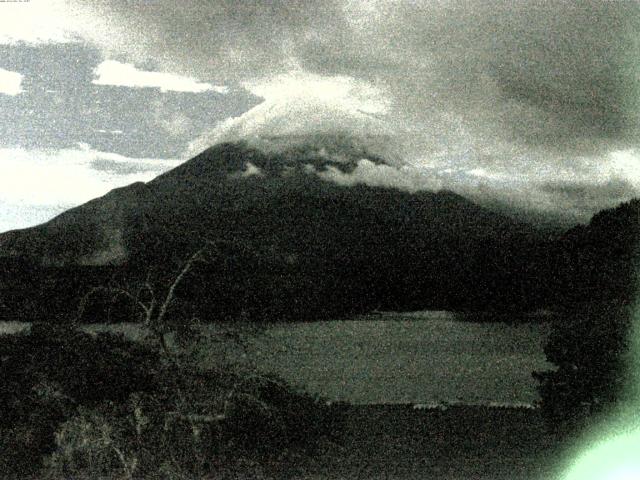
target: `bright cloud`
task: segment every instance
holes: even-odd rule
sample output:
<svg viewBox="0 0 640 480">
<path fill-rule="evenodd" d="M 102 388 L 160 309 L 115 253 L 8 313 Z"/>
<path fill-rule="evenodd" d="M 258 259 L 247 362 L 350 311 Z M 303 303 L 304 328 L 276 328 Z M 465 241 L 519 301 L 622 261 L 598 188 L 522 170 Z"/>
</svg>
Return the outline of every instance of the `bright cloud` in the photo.
<svg viewBox="0 0 640 480">
<path fill-rule="evenodd" d="M 79 144 L 77 148 L 54 151 L 40 150 L 28 150 L 20 148 L 0 148 L 0 218 L 4 219 L 0 224 L 0 230 L 26 227 L 50 218 L 65 208 L 70 208 L 102 195 L 115 188 L 124 186 L 137 181 L 148 181 L 163 172 L 178 165 L 182 160 L 165 159 L 130 158 L 113 153 L 97 151 L 85 144 Z M 37 218 L 32 218 L 28 215 L 17 218 L 12 212 L 38 212 Z"/>
<path fill-rule="evenodd" d="M 27 2 L 3 2 L 0 6 L 0 44 L 14 44 L 23 42 L 29 44 L 54 43 L 62 43 L 72 41 L 77 38 L 75 34 L 70 11 L 66 0 L 31 0 Z"/>
<path fill-rule="evenodd" d="M 21 86 L 23 75 L 19 73 L 10 71 L 0 68 L 0 94 L 12 95 L 16 95 L 23 92 Z"/>
<path fill-rule="evenodd" d="M 369 83 L 346 76 L 324 76 L 306 73 L 302 71 L 293 71 L 286 74 L 251 82 L 246 82 L 242 85 L 256 96 L 262 97 L 271 102 L 281 102 L 295 100 L 302 100 L 311 104 L 329 104 L 343 108 L 347 112 L 354 114 L 385 114 L 388 110 L 388 104 L 382 91 Z"/>
<path fill-rule="evenodd" d="M 334 182 L 340 185 L 349 186 L 360 184 L 376 187 L 384 187 L 413 192 L 438 189 L 442 187 L 442 182 L 437 173 L 427 168 L 417 168 L 409 166 L 396 167 L 376 164 L 368 159 L 361 159 L 352 173 L 345 173 L 334 167 L 330 167 L 326 170 L 318 173 L 321 178 Z"/>
<path fill-rule="evenodd" d="M 609 160 L 603 169 L 603 173 L 608 176 L 616 176 L 625 179 L 640 191 L 640 151 L 637 149 L 625 149 L 611 152 L 608 157 Z"/>
<path fill-rule="evenodd" d="M 202 93 L 200 92 L 212 91 L 223 94 L 228 92 L 228 87 L 216 86 L 209 83 L 204 83 L 188 77 L 173 74 L 140 70 L 136 68 L 133 64 L 119 62 L 112 60 L 106 60 L 96 67 L 94 72 L 97 77 L 92 83 L 99 85 L 107 85 L 137 88 L 158 88 L 163 92 L 168 91 Z"/>
<path fill-rule="evenodd" d="M 621 150 L 595 156 L 565 159 L 573 164 L 572 168 L 541 170 L 535 174 L 526 170 L 520 175 L 514 175 L 513 170 L 536 164 L 536 160 L 526 156 L 512 158 L 512 164 L 496 168 L 490 171 L 480 165 L 484 163 L 477 153 L 469 153 L 464 160 L 447 165 L 425 159 L 414 164 L 388 165 L 375 163 L 367 159 L 361 159 L 353 171 L 348 172 L 332 167 L 316 173 L 325 180 L 346 186 L 362 184 L 371 186 L 393 188 L 413 193 L 418 191 L 448 189 L 479 202 L 488 197 L 502 202 L 513 207 L 546 214 L 557 214 L 559 204 L 563 207 L 562 215 L 572 220 L 586 221 L 601 208 L 613 207 L 621 202 L 640 196 L 640 152 L 633 150 Z"/>
<path fill-rule="evenodd" d="M 298 136 L 320 132 L 340 132 L 345 131 L 355 135 L 371 136 L 390 135 L 390 126 L 385 117 L 389 109 L 389 101 L 383 89 L 365 81 L 358 80 L 348 76 L 324 76 L 297 71 L 293 71 L 289 73 L 241 84 L 251 93 L 265 100 L 241 116 L 229 119 L 220 123 L 215 129 L 190 144 L 189 153 L 196 153 L 218 142 L 242 139 L 256 141 L 292 135 Z"/>
</svg>

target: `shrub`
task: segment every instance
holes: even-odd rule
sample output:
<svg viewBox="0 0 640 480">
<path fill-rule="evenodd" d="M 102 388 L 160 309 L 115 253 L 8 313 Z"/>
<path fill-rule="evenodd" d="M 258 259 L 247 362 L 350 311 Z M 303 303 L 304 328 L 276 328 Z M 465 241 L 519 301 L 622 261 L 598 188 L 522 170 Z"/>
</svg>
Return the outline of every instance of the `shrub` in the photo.
<svg viewBox="0 0 640 480">
<path fill-rule="evenodd" d="M 133 394 L 126 404 L 105 403 L 90 409 L 80 409 L 75 416 L 61 425 L 56 434 L 56 450 L 46 459 L 46 478 L 210 478 L 236 478 L 239 473 L 248 474 L 252 477 L 281 478 L 298 459 L 307 456 L 322 435 L 321 429 L 315 422 L 321 419 L 324 406 L 311 398 L 297 394 L 274 380 L 261 377 L 241 378 L 230 374 L 179 372 L 167 372 L 165 385 L 153 394 Z M 273 389 L 279 390 L 277 398 L 266 393 Z M 300 405 L 294 414 L 288 409 L 295 404 Z"/>
<path fill-rule="evenodd" d="M 545 348 L 546 359 L 556 366 L 556 370 L 533 373 L 539 382 L 538 388 L 541 398 L 541 405 L 549 425 L 556 431 L 569 432 L 584 425 L 585 421 L 609 408 L 620 400 L 628 378 L 625 364 L 632 309 L 628 306 L 610 303 L 596 305 L 590 304 L 571 314 L 566 318 L 553 324 L 552 331 Z"/>
<path fill-rule="evenodd" d="M 69 327 L 43 324 L 34 324 L 29 331 L 0 337 L 0 404 L 3 414 L 0 420 L 0 433 L 3 449 L 0 459 L 0 468 L 6 476 L 12 472 L 24 476 L 34 473 L 39 468 L 41 457 L 54 449 L 54 433 L 60 424 L 72 416 L 79 406 L 91 407 L 107 400 L 123 402 L 135 391 L 153 391 L 158 358 L 155 353 L 118 335 L 104 333 L 94 336 Z"/>
<path fill-rule="evenodd" d="M 6 478 L 206 478 L 235 478 L 239 473 L 256 477 L 282 477 L 294 460 L 311 454 L 319 439 L 335 428 L 323 403 L 311 397 L 297 393 L 277 379 L 246 372 L 241 374 L 217 367 L 204 371 L 188 363 L 162 361 L 162 354 L 117 335 L 103 333 L 95 336 L 73 328 L 35 324 L 30 331 L 0 338 L 0 404 L 3 410 L 0 426 L 2 449 L 0 470 Z"/>
</svg>

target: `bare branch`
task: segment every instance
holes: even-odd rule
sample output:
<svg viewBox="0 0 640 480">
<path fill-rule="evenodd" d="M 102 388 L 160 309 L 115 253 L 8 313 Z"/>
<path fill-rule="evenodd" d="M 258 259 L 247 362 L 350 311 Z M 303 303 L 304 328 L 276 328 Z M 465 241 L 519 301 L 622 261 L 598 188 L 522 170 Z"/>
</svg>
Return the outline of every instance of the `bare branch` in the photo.
<svg viewBox="0 0 640 480">
<path fill-rule="evenodd" d="M 151 305 L 147 305 L 143 302 L 136 296 L 132 294 L 127 290 L 123 288 L 117 287 L 110 287 L 109 291 L 116 294 L 113 299 L 114 302 L 118 296 L 122 295 L 130 299 L 142 309 L 146 316 L 150 316 L 151 312 Z"/>
<path fill-rule="evenodd" d="M 135 295 L 123 288 L 110 286 L 98 286 L 90 289 L 80 300 L 76 317 L 76 323 L 80 322 L 91 297 L 100 292 L 108 293 L 112 294 L 111 303 L 115 302 L 119 296 L 125 296 L 134 302 L 137 306 L 141 308 L 145 315 L 145 317 L 150 317 L 152 310 L 155 305 L 154 300 L 148 306 Z"/>
<path fill-rule="evenodd" d="M 93 287 L 81 298 L 78 307 L 75 320 L 75 323 L 80 323 L 85 312 L 88 303 L 91 297 L 96 293 L 100 291 L 106 291 L 106 287 Z"/>
<path fill-rule="evenodd" d="M 92 296 L 98 292 L 105 292 L 112 295 L 111 302 L 115 302 L 119 296 L 124 296 L 140 309 L 143 317 L 142 325 L 148 334 L 153 337 L 163 351 L 176 363 L 177 360 L 171 351 L 167 336 L 172 330 L 165 322 L 172 306 L 176 299 L 176 293 L 178 288 L 193 269 L 197 262 L 210 262 L 209 258 L 205 257 L 205 253 L 212 245 L 216 245 L 221 242 L 204 240 L 201 248 L 190 256 L 176 275 L 172 280 L 165 293 L 156 282 L 152 281 L 152 269 L 148 269 L 145 280 L 137 282 L 137 290 L 129 290 L 119 286 L 109 285 L 92 288 L 81 300 L 77 316 L 77 322 L 81 319 Z"/>
<path fill-rule="evenodd" d="M 176 289 L 192 268 L 195 263 L 202 255 L 206 247 L 203 247 L 192 255 L 187 261 L 174 281 L 171 285 L 167 294 L 161 306 L 158 314 L 156 318 L 156 323 L 161 324 L 174 298 Z"/>
<path fill-rule="evenodd" d="M 122 466 L 125 473 L 127 479 L 132 479 L 137 466 L 137 459 L 133 458 L 130 466 L 123 451 L 109 438 L 107 440 L 107 444 L 116 454 Z"/>
</svg>

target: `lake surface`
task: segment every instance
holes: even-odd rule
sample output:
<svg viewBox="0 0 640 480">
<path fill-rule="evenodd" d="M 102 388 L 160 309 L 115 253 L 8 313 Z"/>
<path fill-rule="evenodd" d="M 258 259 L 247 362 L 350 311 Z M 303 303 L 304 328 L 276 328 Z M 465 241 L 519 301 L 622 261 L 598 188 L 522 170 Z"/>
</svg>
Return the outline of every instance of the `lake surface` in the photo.
<svg viewBox="0 0 640 480">
<path fill-rule="evenodd" d="M 442 402 L 521 404 L 530 404 L 537 401 L 536 382 L 531 376 L 532 371 L 553 368 L 545 359 L 543 347 L 548 330 L 547 324 L 530 323 L 513 326 L 498 322 L 474 323 L 460 321 L 460 315 L 444 312 L 418 312 L 407 314 L 369 315 L 356 320 L 278 325 L 257 336 L 251 343 L 250 353 L 263 368 L 304 389 L 332 400 L 341 400 L 357 403 L 397 403 L 436 404 Z"/>
<path fill-rule="evenodd" d="M 511 325 L 500 322 L 474 323 L 460 320 L 465 317 L 447 312 L 414 312 L 405 314 L 391 313 L 363 316 L 353 320 L 273 325 L 248 337 L 245 359 L 266 373 L 273 373 L 299 388 L 333 401 L 347 401 L 360 404 L 381 403 L 409 403 L 430 405 L 459 402 L 469 404 L 531 404 L 538 398 L 535 381 L 531 375 L 531 371 L 551 369 L 542 351 L 549 325 L 538 323 Z M 134 338 L 140 336 L 136 325 L 90 326 L 89 330 L 119 330 Z M 23 328 L 25 324 L 10 323 L 0 324 L 0 332 L 13 333 Z M 227 352 L 221 344 L 213 344 L 207 350 L 220 353 Z M 213 355 L 203 361 L 215 361 Z"/>
</svg>

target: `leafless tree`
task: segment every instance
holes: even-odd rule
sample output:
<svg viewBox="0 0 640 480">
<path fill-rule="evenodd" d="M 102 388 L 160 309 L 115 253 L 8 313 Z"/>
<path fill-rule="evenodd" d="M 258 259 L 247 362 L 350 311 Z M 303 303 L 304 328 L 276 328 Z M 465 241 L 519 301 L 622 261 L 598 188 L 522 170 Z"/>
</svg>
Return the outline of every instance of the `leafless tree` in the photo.
<svg viewBox="0 0 640 480">
<path fill-rule="evenodd" d="M 139 322 L 142 329 L 156 341 L 168 358 L 175 359 L 175 355 L 170 346 L 167 337 L 173 330 L 169 321 L 170 311 L 177 301 L 176 292 L 186 278 L 194 269 L 198 263 L 208 261 L 208 251 L 214 243 L 207 241 L 204 246 L 188 257 L 183 263 L 175 275 L 168 280 L 168 284 L 164 289 L 162 283 L 153 278 L 152 269 L 148 270 L 144 281 L 140 282 L 132 288 L 128 286 L 114 284 L 92 287 L 80 300 L 75 322 L 79 323 L 82 319 L 88 306 L 97 294 L 106 294 L 110 296 L 110 304 L 115 303 L 121 296 L 130 300 L 140 314 L 141 321 Z M 196 318 L 192 315 L 191 322 L 196 322 Z"/>
<path fill-rule="evenodd" d="M 196 337 L 200 320 L 194 312 L 194 305 L 181 305 L 186 308 L 178 314 L 179 300 L 178 290 L 185 282 L 189 275 L 193 275 L 199 264 L 211 265 L 224 247 L 242 250 L 245 254 L 256 255 L 254 251 L 243 243 L 204 239 L 198 249 L 181 262 L 176 262 L 178 266 L 172 273 L 167 273 L 167 265 L 163 265 L 163 273 L 149 266 L 143 280 L 119 282 L 113 279 L 107 284 L 91 288 L 80 300 L 75 321 L 76 325 L 81 322 L 88 307 L 98 294 L 107 295 L 109 304 L 109 318 L 112 306 L 122 297 L 129 300 L 138 313 L 137 322 L 147 336 L 159 346 L 168 359 L 176 363 L 179 359 L 168 338 L 173 334 L 176 340 L 180 334 L 188 333 L 187 338 L 192 340 Z M 230 326 L 217 332 L 217 339 L 232 342 L 242 349 L 246 349 L 244 335 L 238 333 L 234 327 Z M 243 330 L 246 334 L 247 322 L 243 322 Z"/>
</svg>

